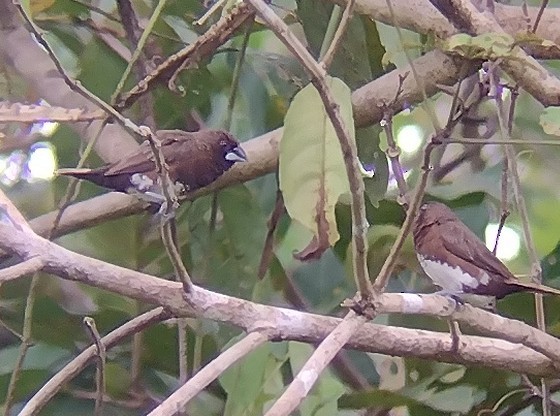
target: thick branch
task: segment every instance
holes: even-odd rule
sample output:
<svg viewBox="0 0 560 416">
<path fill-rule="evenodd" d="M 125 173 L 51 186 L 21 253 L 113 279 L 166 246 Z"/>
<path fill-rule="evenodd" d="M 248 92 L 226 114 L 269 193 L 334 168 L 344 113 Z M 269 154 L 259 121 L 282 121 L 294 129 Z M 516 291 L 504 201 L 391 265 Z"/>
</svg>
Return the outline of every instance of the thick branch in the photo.
<svg viewBox="0 0 560 416">
<path fill-rule="evenodd" d="M 180 283 L 171 282 L 74 253 L 38 236 L 33 238 L 9 225 L 0 223 L 0 247 L 13 252 L 24 258 L 40 255 L 44 258 L 46 271 L 71 280 L 75 280 L 133 298 L 145 303 L 164 306 L 177 316 L 203 316 L 208 319 L 231 324 L 250 332 L 260 329 L 261 322 L 268 322 L 272 328 L 271 340 L 296 340 L 316 343 L 325 338 L 340 323 L 340 319 L 310 314 L 292 310 L 263 305 L 208 291 L 195 286 L 188 302 L 184 298 Z M 476 337 L 462 336 L 458 350 L 454 350 L 449 335 L 420 330 L 407 329 L 366 323 L 352 337 L 346 347 L 392 355 L 409 356 L 472 365 L 477 365 L 542 376 L 556 376 L 557 372 L 551 360 L 529 348 L 501 340 Z M 450 310 L 451 306 L 436 296 L 404 295 L 393 294 L 379 296 L 380 313 L 384 312 L 383 305 L 399 300 L 406 303 L 405 313 L 421 313 Z M 511 324 L 510 320 L 477 310 L 478 330 L 496 334 L 504 338 L 518 337 L 520 333 L 512 333 L 510 329 L 522 324 L 525 332 L 531 328 L 521 323 Z M 560 351 L 559 340 L 546 340 L 538 348 L 553 349 L 549 352 L 552 356 Z M 539 342 L 541 333 L 533 328 L 532 340 Z M 434 309 L 434 298 L 440 299 L 440 305 Z M 459 320 L 465 317 L 458 315 Z"/>
</svg>

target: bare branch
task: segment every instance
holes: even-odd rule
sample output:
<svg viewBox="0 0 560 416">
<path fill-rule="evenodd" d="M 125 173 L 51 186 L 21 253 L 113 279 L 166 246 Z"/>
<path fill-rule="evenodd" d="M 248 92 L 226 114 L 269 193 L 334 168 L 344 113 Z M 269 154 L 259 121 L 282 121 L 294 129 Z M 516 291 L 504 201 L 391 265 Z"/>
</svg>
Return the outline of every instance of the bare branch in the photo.
<svg viewBox="0 0 560 416">
<path fill-rule="evenodd" d="M 300 370 L 295 378 L 281 396 L 267 412 L 264 416 L 283 416 L 291 414 L 308 394 L 320 375 L 331 362 L 339 351 L 345 346 L 348 341 L 355 333 L 368 319 L 362 315 L 357 315 L 351 310 L 342 321 L 323 341 L 318 347 Z"/>
<path fill-rule="evenodd" d="M 240 341 L 230 347 L 213 360 L 176 391 L 172 394 L 150 413 L 149 416 L 162 416 L 174 414 L 180 409 L 183 409 L 186 404 L 233 364 L 263 344 L 268 340 L 268 336 L 262 332 L 254 332 L 249 334 Z"/>
<path fill-rule="evenodd" d="M 116 266 L 72 252 L 37 236 L 33 238 L 9 225 L 0 223 L 0 247 L 24 257 L 42 255 L 45 261 L 45 271 L 70 280 L 75 280 L 133 298 L 145 303 L 162 305 L 177 316 L 203 316 L 208 319 L 235 325 L 250 332 L 255 330 L 255 322 L 268 322 L 272 327 L 271 339 L 289 339 L 307 342 L 317 342 L 325 338 L 339 323 L 340 319 L 309 314 L 287 309 L 267 306 L 205 290 L 194 286 L 187 303 L 180 284 Z M 482 365 L 546 377 L 557 374 L 553 362 L 530 348 L 537 348 L 551 358 L 560 355 L 560 341 L 527 325 L 479 310 L 474 313 L 468 308 L 464 308 L 452 317 L 458 321 L 476 325 L 475 330 L 515 342 L 462 336 L 459 351 L 450 351 L 449 335 L 425 331 L 368 324 L 361 327 L 349 341 L 348 347 L 368 351 L 396 355 L 412 356 L 471 365 Z M 454 308 L 453 303 L 434 295 L 385 294 L 379 297 L 378 313 L 383 313 L 389 309 L 390 302 L 400 302 L 403 313 L 422 313 L 437 312 L 442 316 L 449 316 Z M 531 346 L 526 348 L 519 344 Z"/>
<path fill-rule="evenodd" d="M 59 390 L 63 388 L 69 380 L 78 375 L 87 365 L 92 360 L 96 357 L 97 349 L 96 345 L 91 345 L 76 357 L 46 383 L 41 388 L 25 405 L 19 414 L 21 416 L 28 416 L 37 414 Z M 106 348 L 110 348 L 118 344 L 121 340 L 158 322 L 168 319 L 172 315 L 163 308 L 159 307 L 139 316 L 131 320 L 120 327 L 114 330 L 100 340 Z"/>
<path fill-rule="evenodd" d="M 102 341 L 93 318 L 89 317 L 84 317 L 83 322 L 88 331 L 87 331 L 96 348 L 97 365 L 96 368 L 96 388 L 95 411 L 95 416 L 99 416 L 103 414 L 103 399 L 105 395 L 105 377 L 106 355 L 106 348 Z"/>
<path fill-rule="evenodd" d="M 0 284 L 34 273 L 42 269 L 44 265 L 44 262 L 41 257 L 33 257 L 29 259 L 16 265 L 5 268 L 0 270 Z"/>
</svg>

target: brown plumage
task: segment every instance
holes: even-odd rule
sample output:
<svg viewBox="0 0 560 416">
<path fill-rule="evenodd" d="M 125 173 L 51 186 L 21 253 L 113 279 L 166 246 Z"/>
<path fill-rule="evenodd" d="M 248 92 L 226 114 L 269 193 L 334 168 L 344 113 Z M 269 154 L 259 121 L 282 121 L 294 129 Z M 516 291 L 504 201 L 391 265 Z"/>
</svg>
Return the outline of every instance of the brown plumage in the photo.
<svg viewBox="0 0 560 416">
<path fill-rule="evenodd" d="M 447 293 L 470 293 L 478 295 L 494 296 L 501 298 L 514 292 L 525 291 L 549 294 L 560 295 L 560 290 L 541 285 L 519 281 L 507 268 L 465 224 L 445 205 L 437 202 L 430 202 L 422 205 L 414 222 L 413 235 L 416 252 L 423 269 L 430 278 Z"/>
<path fill-rule="evenodd" d="M 161 142 L 161 151 L 168 168 L 169 178 L 179 192 L 193 191 L 208 185 L 213 182 L 237 162 L 247 160 L 246 155 L 236 139 L 226 131 L 220 130 L 205 130 L 197 132 L 187 132 L 179 130 L 161 130 L 156 132 L 156 136 Z M 153 202 L 163 202 L 162 191 L 151 148 L 147 141 L 140 145 L 138 150 L 126 156 L 117 162 L 93 169 L 59 169 L 58 174 L 87 180 L 104 187 L 115 191 L 143 195 Z"/>
</svg>

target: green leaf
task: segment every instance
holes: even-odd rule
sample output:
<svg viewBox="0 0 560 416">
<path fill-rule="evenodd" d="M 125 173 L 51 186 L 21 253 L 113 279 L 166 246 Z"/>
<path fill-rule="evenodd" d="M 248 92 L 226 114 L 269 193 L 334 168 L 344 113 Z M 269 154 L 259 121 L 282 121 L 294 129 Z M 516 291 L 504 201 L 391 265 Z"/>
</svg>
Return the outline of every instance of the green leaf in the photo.
<svg viewBox="0 0 560 416">
<path fill-rule="evenodd" d="M 310 84 L 296 95 L 286 115 L 284 133 L 280 146 L 279 167 L 280 187 L 283 193 L 286 207 L 290 217 L 298 221 L 313 233 L 318 252 L 322 252 L 339 239 L 334 212 L 335 206 L 340 196 L 350 191 L 340 145 L 333 127 L 329 119 L 317 90 Z M 337 99 L 342 118 L 353 140 L 355 136 L 350 95 L 350 89 L 340 80 L 328 77 L 327 84 Z"/>
<path fill-rule="evenodd" d="M 358 129 L 356 133 L 356 140 L 360 162 L 368 169 L 373 169 L 374 173 L 373 177 L 364 177 L 365 194 L 373 206 L 378 206 L 379 201 L 383 199 L 387 190 L 389 174 L 388 162 L 385 154 L 380 148 L 380 136 L 381 126 L 370 126 L 370 127 Z"/>
<path fill-rule="evenodd" d="M 358 15 L 350 20 L 329 69 L 329 73 L 342 80 L 354 90 L 372 79 L 372 67 L 379 67 L 380 62 L 372 63 L 369 58 L 370 46 L 368 37 L 362 20 Z M 333 23 L 331 19 L 335 9 L 332 3 L 319 0 L 299 0 L 297 4 L 297 15 L 302 25 L 309 48 L 314 57 L 319 58 L 321 49 L 325 50 L 332 37 L 333 32 L 329 32 L 329 26 Z"/>
<path fill-rule="evenodd" d="M 542 127 L 544 132 L 548 134 L 556 136 L 560 136 L 560 107 L 547 107 L 542 113 L 540 117 L 539 122 Z"/>
<path fill-rule="evenodd" d="M 432 408 L 415 399 L 401 393 L 380 389 L 372 389 L 374 390 L 363 391 L 343 395 L 338 402 L 341 409 L 362 409 L 374 406 L 378 406 L 381 402 L 384 407 L 391 408 L 395 407 L 406 406 L 412 409 L 423 410 L 433 410 Z"/>
<path fill-rule="evenodd" d="M 456 34 L 445 40 L 442 44 L 442 49 L 446 52 L 472 59 L 486 59 L 509 58 L 515 58 L 515 53 L 513 49 L 515 41 L 511 35 L 504 33 L 486 33 L 475 37 L 465 34 Z"/>
<path fill-rule="evenodd" d="M 560 276 L 560 241 L 551 253 L 550 253 L 542 259 L 541 263 L 543 278 L 554 278 Z"/>
<path fill-rule="evenodd" d="M 267 372 L 267 364 L 271 358 L 275 360 L 271 355 L 271 349 L 269 344 L 265 344 L 253 351 L 224 372 L 219 379 L 222 386 L 228 394 L 224 414 L 226 416 L 231 416 L 253 414 L 262 414 L 262 406 L 258 406 L 265 401 L 262 396 Z M 233 345 L 235 342 L 239 341 L 240 337 L 235 337 L 229 345 Z M 261 407 L 259 410 L 255 407 Z"/>
<path fill-rule="evenodd" d="M 21 369 L 25 371 L 32 370 L 50 370 L 55 364 L 59 364 L 71 357 L 69 351 L 43 343 L 39 343 L 30 347 L 27 351 L 23 365 Z M 0 375 L 10 374 L 14 368 L 14 364 L 19 353 L 19 346 L 9 346 L 0 350 Z"/>
<path fill-rule="evenodd" d="M 161 16 L 165 22 L 170 26 L 183 42 L 187 44 L 191 44 L 196 41 L 198 36 L 196 32 L 187 24 L 184 18 L 178 16 L 170 15 Z"/>
<path fill-rule="evenodd" d="M 128 369 L 124 368 L 123 366 L 116 362 L 107 362 L 105 367 L 105 371 L 106 387 L 108 393 L 113 397 L 126 397 L 127 393 L 129 393 L 132 381 L 130 377 L 130 373 Z"/>
</svg>

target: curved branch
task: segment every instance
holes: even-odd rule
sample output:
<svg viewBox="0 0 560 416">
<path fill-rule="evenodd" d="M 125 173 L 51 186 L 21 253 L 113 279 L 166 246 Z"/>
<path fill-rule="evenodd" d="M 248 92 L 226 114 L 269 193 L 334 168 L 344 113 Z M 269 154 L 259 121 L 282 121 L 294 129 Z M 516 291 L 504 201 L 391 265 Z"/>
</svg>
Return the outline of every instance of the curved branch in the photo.
<svg viewBox="0 0 560 416">
<path fill-rule="evenodd" d="M 97 355 L 97 349 L 96 345 L 91 345 L 76 357 L 61 370 L 56 373 L 25 405 L 19 414 L 21 416 L 28 416 L 37 414 L 59 390 L 65 386 L 67 382 L 79 374 Z M 124 338 L 144 329 L 153 324 L 170 318 L 172 315 L 160 307 L 143 314 L 131 320 L 125 324 L 106 335 L 100 340 L 106 348 L 110 348 L 118 343 Z"/>
<path fill-rule="evenodd" d="M 260 331 L 263 321 L 272 326 L 271 340 L 295 340 L 316 343 L 322 340 L 340 323 L 340 319 L 263 305 L 206 290 L 195 286 L 187 302 L 184 298 L 180 283 L 172 282 L 110 264 L 72 252 L 38 236 L 33 237 L 6 224 L 0 223 L 0 248 L 11 251 L 24 259 L 41 254 L 45 262 L 45 271 L 70 280 L 75 280 L 133 298 L 145 303 L 161 305 L 177 316 L 203 316 L 207 319 L 233 324 L 249 332 Z M 386 326 L 369 323 L 359 328 L 346 346 L 356 349 L 393 355 L 409 356 L 470 365 L 484 366 L 545 377 L 557 375 L 557 370 L 552 361 L 542 354 L 522 345 L 501 340 L 463 335 L 458 349 L 453 348 L 452 341 L 448 334 Z M 477 330 L 525 343 L 523 337 L 529 335 L 548 356 L 556 356 L 560 350 L 560 341 L 522 323 L 509 320 L 487 312 L 477 310 L 475 316 L 468 308 L 453 317 L 466 322 L 468 318 L 478 325 Z M 379 313 L 396 312 L 396 304 L 401 304 L 400 313 L 436 313 L 440 316 L 448 316 L 453 310 L 452 302 L 441 302 L 441 297 L 430 295 L 385 294 L 379 297 Z M 518 328 L 523 328 L 523 333 L 516 332 Z"/>
</svg>

